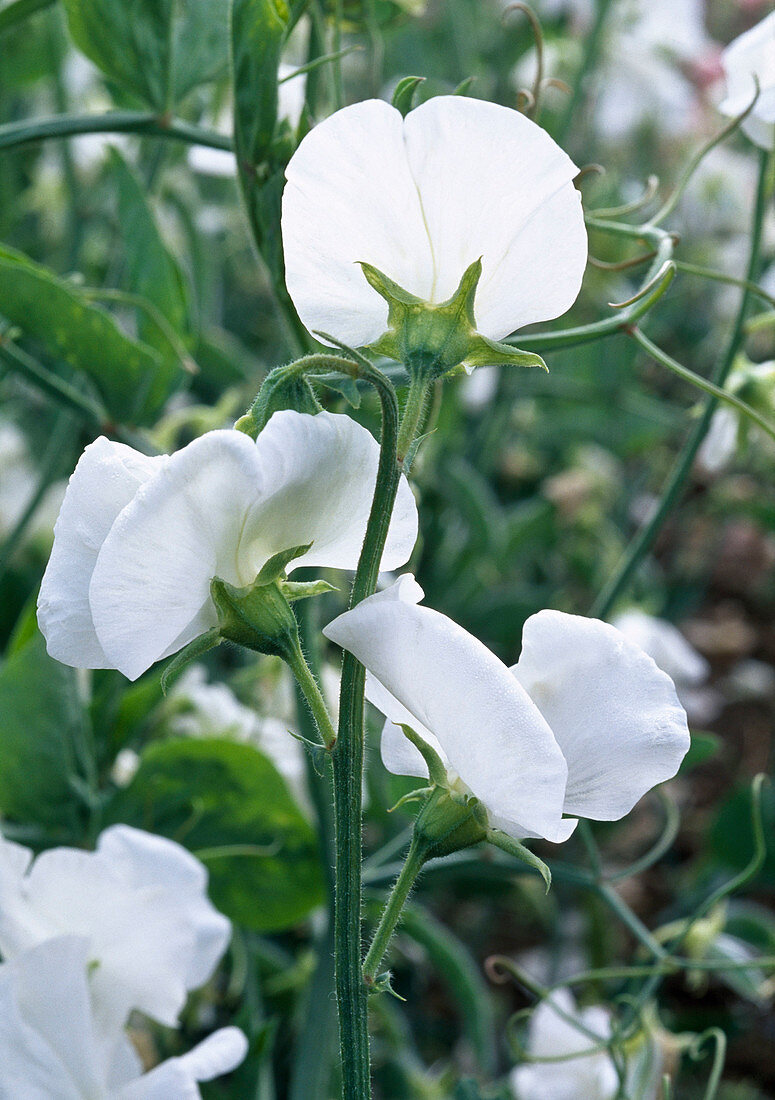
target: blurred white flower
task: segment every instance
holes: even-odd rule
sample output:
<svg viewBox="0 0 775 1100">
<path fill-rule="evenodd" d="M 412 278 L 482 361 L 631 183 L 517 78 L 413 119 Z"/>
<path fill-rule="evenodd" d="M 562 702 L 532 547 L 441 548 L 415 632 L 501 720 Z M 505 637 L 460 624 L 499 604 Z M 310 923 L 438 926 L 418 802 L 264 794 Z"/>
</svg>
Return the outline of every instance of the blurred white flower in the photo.
<svg viewBox="0 0 775 1100">
<path fill-rule="evenodd" d="M 692 646 L 675 626 L 669 622 L 633 608 L 622 613 L 613 620 L 613 625 L 652 658 L 658 667 L 664 671 L 674 682 L 679 700 L 686 710 L 691 720 L 699 724 L 710 722 L 717 716 L 722 705 L 722 698 L 718 692 L 704 686 L 710 674 L 710 667 L 704 657 Z"/>
<path fill-rule="evenodd" d="M 603 1007 L 593 1006 L 579 1010 L 569 990 L 560 987 L 538 1006 L 531 1016 L 528 1033 L 527 1052 L 531 1058 L 550 1060 L 519 1065 L 512 1071 L 511 1084 L 516 1100 L 614 1100 L 618 1093 L 619 1079 L 614 1063 L 605 1047 L 601 1048 L 611 1036 L 610 1016 Z"/>
<path fill-rule="evenodd" d="M 475 329 L 495 341 L 530 323 L 557 317 L 571 307 L 578 293 L 588 253 L 581 201 L 572 181 L 579 170 L 544 130 L 513 109 L 461 96 L 441 96 L 424 103 L 404 117 L 383 101 L 372 100 L 345 107 L 314 128 L 303 140 L 287 167 L 282 221 L 287 287 L 303 322 L 310 331 L 324 331 L 354 347 L 371 344 L 387 331 L 388 304 L 367 282 L 358 264 L 366 261 L 421 300 L 438 305 L 452 296 L 467 268 L 481 257 L 483 267 L 475 298 Z"/>
<path fill-rule="evenodd" d="M 167 839 L 118 824 L 103 831 L 93 852 L 64 847 L 46 850 L 35 859 L 30 849 L 0 838 L 0 954 L 11 961 L 33 946 L 57 936 L 79 936 L 86 940 L 96 1018 L 105 1033 L 123 1026 L 131 1010 L 136 1009 L 168 1026 L 175 1026 L 188 993 L 207 982 L 229 943 L 231 923 L 211 905 L 206 895 L 207 873 L 199 861 L 179 845 Z"/>
<path fill-rule="evenodd" d="M 758 82 L 759 96 L 753 109 L 742 125 L 742 129 L 755 144 L 771 151 L 775 146 L 775 11 L 758 24 L 738 37 L 722 53 L 722 64 L 726 79 L 726 97 L 718 107 L 724 115 L 733 116 L 741 114 L 754 98 Z"/>
<path fill-rule="evenodd" d="M 197 1082 L 210 1080 L 234 1069 L 247 1054 L 247 1042 L 242 1032 L 232 1027 L 217 1031 L 184 1056 L 170 1059 L 144 1074 L 140 1059 L 122 1030 L 104 1032 L 92 1014 L 91 990 L 96 974 L 90 971 L 89 941 L 76 935 L 51 938 L 0 966 L 0 1100 L 173 1100 L 199 1100 Z"/>
<path fill-rule="evenodd" d="M 218 623 L 209 585 L 214 576 L 236 586 L 250 585 L 269 558 L 286 549 L 311 543 L 313 547 L 290 566 L 312 565 L 354 570 L 359 557 L 376 478 L 379 448 L 371 433 L 346 416 L 322 412 L 315 416 L 285 410 L 276 413 L 255 441 L 237 430 L 217 430 L 205 434 L 172 456 L 148 457 L 124 445 L 100 437 L 86 449 L 71 477 L 56 527 L 54 545 L 39 595 L 38 619 L 51 656 L 75 667 L 116 668 L 133 680 L 161 658 L 175 652 Z M 383 559 L 383 568 L 394 568 L 406 562 L 417 538 L 417 509 L 406 478 L 402 479 Z"/>
<path fill-rule="evenodd" d="M 710 474 L 718 474 L 732 461 L 739 447 L 750 438 L 760 440 L 765 446 L 770 447 L 770 439 L 734 409 L 723 404 L 715 411 L 708 431 L 698 453 L 697 460 L 700 467 Z M 775 361 L 752 363 L 742 357 L 728 377 L 726 387 L 729 392 L 740 397 L 769 419 L 775 414 Z"/>
<path fill-rule="evenodd" d="M 704 0 L 631 0 L 616 6 L 617 22 L 613 20 L 606 58 L 601 68 L 596 118 L 600 133 L 612 141 L 617 141 L 645 121 L 654 120 L 664 132 L 674 135 L 689 132 L 698 122 L 699 104 L 697 89 L 691 80 L 692 70 L 701 67 L 717 48 L 704 29 Z"/>
<path fill-rule="evenodd" d="M 167 725 L 170 730 L 181 735 L 195 737 L 227 737 L 250 743 L 269 758 L 285 781 L 296 801 L 305 809 L 310 810 L 306 781 L 305 756 L 303 746 L 289 731 L 289 724 L 274 717 L 260 716 L 243 704 L 226 684 L 208 682 L 206 669 L 201 665 L 192 665 L 177 681 L 168 696 L 173 711 Z"/>
<path fill-rule="evenodd" d="M 521 660 L 510 669 L 476 639 L 444 615 L 418 604 L 424 594 L 411 575 L 405 575 L 392 587 L 369 598 L 328 625 L 323 634 L 356 656 L 368 670 L 366 696 L 387 717 L 382 736 L 382 757 L 387 768 L 397 774 L 428 775 L 420 753 L 403 734 L 399 724 L 409 725 L 440 755 L 450 773 L 486 805 L 492 825 L 517 838 L 540 836 L 556 841 L 566 840 L 578 823 L 562 813 L 602 820 L 619 820 L 650 788 L 674 775 L 689 746 L 689 732 L 671 680 L 647 655 L 609 624 L 553 611 L 541 611 L 525 622 Z"/>
</svg>

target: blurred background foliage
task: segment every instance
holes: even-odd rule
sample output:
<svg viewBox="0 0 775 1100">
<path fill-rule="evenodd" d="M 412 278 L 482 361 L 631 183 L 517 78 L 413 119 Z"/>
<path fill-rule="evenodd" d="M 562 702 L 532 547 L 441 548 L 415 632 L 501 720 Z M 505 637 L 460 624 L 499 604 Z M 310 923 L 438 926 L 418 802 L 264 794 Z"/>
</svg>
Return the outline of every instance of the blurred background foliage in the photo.
<svg viewBox="0 0 775 1100">
<path fill-rule="evenodd" d="M 305 129 L 346 101 L 391 95 L 401 77 L 420 75 L 419 98 L 457 90 L 514 106 L 533 83 L 539 54 L 526 13 L 497 0 L 313 0 L 311 4 L 234 0 L 234 91 L 230 74 L 228 1 L 7 0 L 0 7 L 0 731 L 0 807 L 4 833 L 33 846 L 89 843 L 103 825 L 122 820 L 176 838 L 205 859 L 214 900 L 236 924 L 228 965 L 188 1008 L 183 1036 L 137 1027 L 153 1056 L 176 1051 L 218 1022 L 237 1021 L 251 1037 L 251 1055 L 230 1080 L 205 1087 L 210 1097 L 309 1098 L 335 1095 L 331 958 L 325 913 L 331 889 L 325 785 L 288 728 L 304 734 L 306 720 L 280 667 L 221 648 L 163 698 L 157 669 L 130 685 L 116 672 L 81 673 L 52 662 L 36 629 L 33 607 L 64 485 L 84 446 L 102 432 L 146 451 L 173 449 L 243 413 L 268 369 L 309 346 L 283 288 L 278 216 L 284 164 Z M 648 518 L 700 408 L 697 394 L 621 335 L 545 354 L 550 373 L 486 369 L 445 383 L 413 469 L 422 533 L 413 565 L 431 605 L 450 615 L 513 664 L 525 618 L 545 606 L 587 614 Z M 775 694 L 775 447 L 755 430 L 734 450 L 700 453 L 684 494 L 611 613 L 633 606 L 676 623 L 708 664 L 687 705 L 697 737 L 691 757 L 669 791 L 682 819 L 661 860 L 616 887 L 649 929 L 677 922 L 752 857 L 750 777 L 769 770 Z M 640 954 L 634 928 L 612 918 L 611 901 L 562 871 L 596 858 L 595 840 L 582 836 L 562 848 L 551 894 L 507 860 L 476 851 L 427 869 L 392 952 L 395 988 L 404 999 L 373 998 L 376 1090 L 386 1100 L 506 1097 L 515 1054 L 507 1039 L 507 1019 L 530 1002 L 522 987 L 490 981 L 484 960 L 504 954 L 543 982 Z M 611 207 L 637 199 L 653 174 L 664 199 L 693 153 L 719 128 L 719 48 L 770 10 L 754 0 L 534 0 L 543 28 L 542 123 L 588 171 L 580 183 L 587 208 Z M 775 1095 L 772 983 L 765 973 L 706 970 L 665 979 L 658 995 L 666 1072 L 679 1066 L 663 1034 L 721 1026 L 730 1045 L 719 1098 L 750 1100 Z M 666 227 L 680 236 L 679 260 L 742 276 L 757 172 L 755 150 L 737 133 L 713 150 L 698 169 Z M 733 324 L 741 289 L 682 271 L 644 323 L 654 341 L 699 374 L 708 375 Z M 408 813 L 386 811 L 413 784 L 387 774 L 378 758 L 376 724 L 366 779 L 367 919 L 375 915 L 407 838 Z M 775 859 L 771 850 L 757 875 L 716 919 L 721 924 L 695 950 L 706 960 L 724 949 L 718 929 L 751 955 L 775 953 Z M 596 321 L 640 286 L 632 245 L 594 231 L 585 289 L 562 327 Z M 651 795 L 620 825 L 593 827 L 611 875 L 646 851 L 663 829 L 660 800 Z M 750 362 L 775 359 L 775 314 L 758 300 L 743 343 Z M 332 386 L 318 396 L 377 430 L 379 412 L 368 394 L 343 396 Z M 682 1063 L 676 1096 L 704 1096 L 710 1059 Z M 764 224 L 761 283 L 775 292 L 775 222 L 769 209 Z M 608 1001 L 632 990 L 624 983 L 591 982 L 577 990 L 582 1001 Z M 304 612 L 327 622 L 344 604 L 339 591 Z M 336 699 L 336 654 L 320 652 L 324 681 Z M 772 835 L 775 797 L 764 791 L 765 822 Z M 772 413 L 775 401 L 766 383 L 758 397 Z"/>
</svg>

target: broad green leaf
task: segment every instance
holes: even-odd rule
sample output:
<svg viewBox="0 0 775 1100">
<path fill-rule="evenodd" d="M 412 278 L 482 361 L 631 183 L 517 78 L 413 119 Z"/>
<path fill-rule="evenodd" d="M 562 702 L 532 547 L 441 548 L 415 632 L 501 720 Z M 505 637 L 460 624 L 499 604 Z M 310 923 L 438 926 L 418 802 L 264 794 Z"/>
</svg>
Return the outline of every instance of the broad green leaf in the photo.
<svg viewBox="0 0 775 1100">
<path fill-rule="evenodd" d="M 47 655 L 43 637 L 36 631 L 30 640 L 14 649 L 0 666 L 0 815 L 26 825 L 33 823 L 52 829 L 74 830 L 78 826 L 79 804 L 73 783 L 83 779 L 77 763 L 76 746 L 82 743 L 85 719 L 79 699 L 74 670 L 58 663 Z"/>
<path fill-rule="evenodd" d="M 109 414 L 120 423 L 141 423 L 151 419 L 183 377 L 183 369 L 147 345 L 124 334 L 107 311 L 89 302 L 78 286 L 58 277 L 48 269 L 34 263 L 21 253 L 0 245 L 0 313 L 25 333 L 40 340 L 48 354 L 62 359 L 88 376 L 97 388 Z"/>
<path fill-rule="evenodd" d="M 134 172 L 117 150 L 111 149 L 111 168 L 117 187 L 119 216 L 129 289 L 147 299 L 169 323 L 176 334 L 183 334 L 188 329 L 188 298 L 186 286 L 181 270 L 164 243 L 144 190 Z M 143 312 L 139 311 L 138 326 L 141 337 L 164 355 L 170 355 L 170 343 Z"/>
<path fill-rule="evenodd" d="M 202 858 L 210 873 L 210 893 L 217 907 L 238 924 L 249 930 L 268 932 L 288 928 L 306 917 L 323 899 L 323 877 L 316 834 L 291 797 L 282 778 L 267 758 L 251 746 L 217 739 L 202 740 L 174 739 L 151 744 L 142 754 L 140 766 L 130 785 L 117 793 L 106 809 L 107 820 L 128 823 L 176 839 Z"/>
<path fill-rule="evenodd" d="M 217 76 L 226 66 L 228 34 L 227 24 L 228 0 L 63 0 L 71 35 L 77 47 L 102 70 L 106 76 L 160 113 L 169 112 L 194 87 Z"/>
</svg>

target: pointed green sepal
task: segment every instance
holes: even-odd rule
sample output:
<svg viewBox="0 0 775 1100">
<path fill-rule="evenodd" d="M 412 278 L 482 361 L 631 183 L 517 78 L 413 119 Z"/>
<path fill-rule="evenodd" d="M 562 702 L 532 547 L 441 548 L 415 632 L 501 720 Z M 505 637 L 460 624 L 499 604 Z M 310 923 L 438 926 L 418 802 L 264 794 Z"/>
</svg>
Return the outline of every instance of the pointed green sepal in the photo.
<svg viewBox="0 0 775 1100">
<path fill-rule="evenodd" d="M 216 576 L 211 582 L 210 590 L 219 618 L 218 630 L 222 639 L 235 643 L 257 652 L 280 657 L 287 661 L 293 661 L 300 650 L 297 623 L 289 602 L 276 580 L 238 588 Z"/>
<path fill-rule="evenodd" d="M 442 787 L 449 787 L 446 768 L 439 754 L 410 726 L 399 722 L 400 727 L 407 738 L 420 752 L 428 768 L 429 777 L 432 784 Z"/>
<path fill-rule="evenodd" d="M 403 806 L 422 800 L 433 792 L 433 787 L 429 786 L 428 787 L 418 788 L 409 792 L 401 797 L 395 804 L 388 809 L 387 813 L 392 813 Z"/>
<path fill-rule="evenodd" d="M 286 366 L 277 367 L 266 376 L 252 405 L 246 414 L 237 420 L 235 428 L 255 439 L 264 428 L 274 412 L 287 409 L 314 415 L 323 409 L 309 381 L 294 363 Z"/>
<path fill-rule="evenodd" d="M 522 367 L 538 367 L 548 372 L 548 368 L 541 356 L 536 353 L 523 351 L 506 343 L 491 340 L 477 333 L 465 362 L 465 366 L 469 368 L 480 366 L 494 366 L 498 365 Z"/>
<path fill-rule="evenodd" d="M 544 881 L 547 894 L 551 886 L 552 878 L 550 868 L 537 856 L 525 846 L 507 834 L 500 831 L 490 829 L 488 833 L 487 839 L 502 850 L 515 857 L 540 873 Z"/>
<path fill-rule="evenodd" d="M 280 589 L 290 603 L 300 600 L 337 591 L 336 587 L 321 579 L 305 582 L 280 581 Z"/>
<path fill-rule="evenodd" d="M 287 566 L 292 561 L 304 555 L 312 546 L 312 542 L 289 548 L 279 552 L 269 558 L 260 571 L 255 580 L 255 585 L 262 586 L 284 578 Z"/>
<path fill-rule="evenodd" d="M 393 93 L 392 100 L 392 106 L 398 110 L 404 118 L 412 109 L 416 93 L 420 85 L 425 82 L 425 78 L 416 76 L 407 76 L 399 81 Z"/>
<path fill-rule="evenodd" d="M 430 382 L 462 365 L 471 368 L 482 365 L 502 365 L 547 368 L 540 356 L 485 337 L 476 331 L 475 308 L 476 294 L 482 272 L 482 261 L 480 257 L 466 269 L 454 294 L 444 302 L 436 305 L 426 302 L 404 289 L 373 265 L 360 263 L 364 276 L 372 287 L 388 303 L 388 329 L 370 346 L 373 351 L 404 363 L 411 375 L 421 377 Z"/>
<path fill-rule="evenodd" d="M 377 976 L 372 983 L 368 983 L 368 990 L 369 994 L 388 993 L 400 1001 L 406 1002 L 406 998 L 402 997 L 392 986 L 392 975 L 390 971 L 385 971 Z"/>
<path fill-rule="evenodd" d="M 198 659 L 206 653 L 220 644 L 223 640 L 218 627 L 214 627 L 193 640 L 180 650 L 162 672 L 160 679 L 160 684 L 163 694 L 166 695 L 170 684 L 188 664 Z"/>
</svg>

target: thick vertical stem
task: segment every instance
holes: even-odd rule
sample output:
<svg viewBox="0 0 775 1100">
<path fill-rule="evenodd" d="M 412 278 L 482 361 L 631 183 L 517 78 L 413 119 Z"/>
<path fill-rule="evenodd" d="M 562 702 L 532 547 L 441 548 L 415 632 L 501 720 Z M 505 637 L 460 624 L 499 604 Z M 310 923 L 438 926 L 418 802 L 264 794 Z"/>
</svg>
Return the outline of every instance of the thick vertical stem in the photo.
<svg viewBox="0 0 775 1100">
<path fill-rule="evenodd" d="M 342 666 L 338 739 L 332 755 L 336 837 L 336 890 L 334 928 L 336 980 L 344 1100 L 368 1100 L 370 1093 L 370 1066 L 368 1028 L 367 989 L 362 977 L 361 930 L 362 887 L 361 874 L 362 847 L 361 828 L 364 739 L 364 700 L 365 670 L 351 655 L 345 651 Z M 374 591 L 401 473 L 401 466 L 396 456 L 398 433 L 398 408 L 393 386 L 375 369 L 365 377 L 377 387 L 382 406 L 382 437 L 377 481 L 362 551 L 351 594 L 352 607 Z"/>
</svg>

